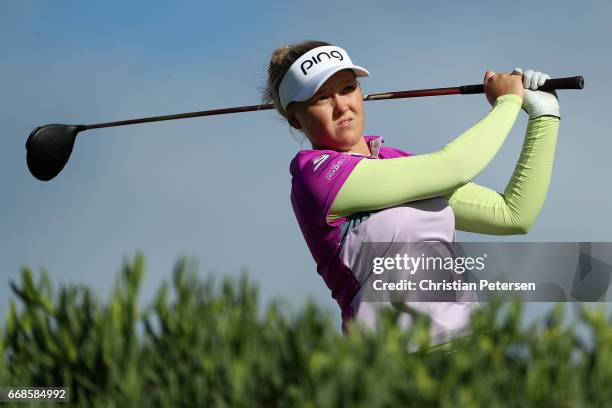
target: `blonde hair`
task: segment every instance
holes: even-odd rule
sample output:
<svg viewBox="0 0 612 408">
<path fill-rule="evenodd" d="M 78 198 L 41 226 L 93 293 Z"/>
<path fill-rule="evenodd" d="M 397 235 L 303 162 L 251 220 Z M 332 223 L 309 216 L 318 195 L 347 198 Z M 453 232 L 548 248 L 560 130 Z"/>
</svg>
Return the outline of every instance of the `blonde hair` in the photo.
<svg viewBox="0 0 612 408">
<path fill-rule="evenodd" d="M 268 77 L 266 85 L 262 93 L 262 103 L 272 103 L 277 111 L 286 119 L 288 119 L 288 114 L 282 106 L 280 101 L 279 90 L 280 83 L 292 64 L 304 54 L 312 49 L 323 46 L 333 45 L 327 42 L 312 40 L 307 40 L 299 43 L 287 45 L 279 48 L 274 51 L 270 60 L 268 68 Z"/>
</svg>

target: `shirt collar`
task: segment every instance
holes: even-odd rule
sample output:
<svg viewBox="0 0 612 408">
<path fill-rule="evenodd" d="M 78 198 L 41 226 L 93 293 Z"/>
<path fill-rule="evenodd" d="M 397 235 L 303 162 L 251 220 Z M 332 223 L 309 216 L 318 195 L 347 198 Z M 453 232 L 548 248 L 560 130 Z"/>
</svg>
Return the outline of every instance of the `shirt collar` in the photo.
<svg viewBox="0 0 612 408">
<path fill-rule="evenodd" d="M 356 156 L 371 157 L 378 158 L 379 156 L 380 149 L 385 140 L 380 136 L 364 136 L 365 139 L 370 149 L 371 155 L 364 155 L 356 153 L 352 153 L 350 154 Z"/>
</svg>

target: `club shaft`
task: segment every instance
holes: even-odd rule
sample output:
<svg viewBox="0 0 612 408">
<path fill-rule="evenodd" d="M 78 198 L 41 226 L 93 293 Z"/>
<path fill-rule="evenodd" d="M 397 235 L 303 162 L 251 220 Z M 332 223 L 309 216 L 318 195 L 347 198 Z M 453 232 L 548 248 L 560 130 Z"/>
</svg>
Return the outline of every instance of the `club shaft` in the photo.
<svg viewBox="0 0 612 408">
<path fill-rule="evenodd" d="M 83 130 L 155 122 L 200 117 L 233 113 L 269 110 L 275 107 L 271 104 L 262 104 L 220 109 L 209 110 L 177 114 L 141 118 L 87 125 L 83 125 Z M 364 95 L 364 101 L 435 96 L 463 94 L 477 94 L 484 93 L 484 88 L 482 84 L 453 87 L 389 92 Z M 582 89 L 584 84 L 582 75 L 573 77 L 549 79 L 538 89 L 542 90 L 565 89 Z"/>
<path fill-rule="evenodd" d="M 103 128 L 128 125 L 164 121 L 199 117 L 234 113 L 273 109 L 273 104 L 264 104 L 262 105 L 254 105 L 230 108 L 219 109 L 176 114 L 141 118 L 119 121 L 95 124 L 89 125 L 85 125 L 84 130 L 90 129 Z"/>
</svg>

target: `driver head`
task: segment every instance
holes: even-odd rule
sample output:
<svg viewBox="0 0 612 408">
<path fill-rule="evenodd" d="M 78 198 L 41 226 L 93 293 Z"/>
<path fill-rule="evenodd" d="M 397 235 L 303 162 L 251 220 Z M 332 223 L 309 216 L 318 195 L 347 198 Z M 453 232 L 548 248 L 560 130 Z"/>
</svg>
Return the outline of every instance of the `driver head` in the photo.
<svg viewBox="0 0 612 408">
<path fill-rule="evenodd" d="M 73 149 L 76 137 L 78 132 L 85 128 L 81 126 L 54 124 L 50 124 L 35 129 L 29 136 L 26 143 L 27 157 L 27 164 L 30 171 L 33 176 L 42 181 L 48 181 L 55 177 L 64 167 L 68 160 Z"/>
</svg>

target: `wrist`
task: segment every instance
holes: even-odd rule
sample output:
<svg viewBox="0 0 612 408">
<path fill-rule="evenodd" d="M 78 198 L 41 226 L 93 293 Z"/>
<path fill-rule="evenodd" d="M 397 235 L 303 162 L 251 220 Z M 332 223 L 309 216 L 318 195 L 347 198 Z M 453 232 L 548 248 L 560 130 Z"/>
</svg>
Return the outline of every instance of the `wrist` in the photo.
<svg viewBox="0 0 612 408">
<path fill-rule="evenodd" d="M 547 106 L 543 107 L 527 105 L 522 108 L 528 113 L 529 120 L 533 120 L 544 116 L 553 117 L 560 119 L 560 114 L 558 105 L 556 106 Z"/>
<path fill-rule="evenodd" d="M 514 94 L 508 93 L 510 94 L 505 94 L 500 96 L 495 100 L 494 107 L 501 104 L 508 103 L 517 105 L 518 107 L 522 107 L 523 105 L 523 98 L 516 94 Z"/>
<path fill-rule="evenodd" d="M 523 108 L 528 114 L 530 120 L 543 116 L 552 116 L 560 118 L 559 103 L 555 92 L 534 91 L 525 89 L 525 98 L 523 104 Z"/>
</svg>

